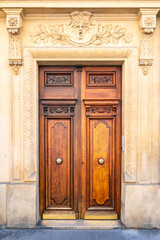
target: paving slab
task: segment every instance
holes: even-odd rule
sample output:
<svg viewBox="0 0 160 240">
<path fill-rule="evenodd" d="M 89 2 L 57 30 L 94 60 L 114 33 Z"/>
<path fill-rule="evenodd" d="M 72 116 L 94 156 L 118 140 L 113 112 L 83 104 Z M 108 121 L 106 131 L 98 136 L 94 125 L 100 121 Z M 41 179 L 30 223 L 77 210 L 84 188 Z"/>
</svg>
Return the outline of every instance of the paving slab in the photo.
<svg viewBox="0 0 160 240">
<path fill-rule="evenodd" d="M 128 230 L 122 230 L 122 233 L 124 237 L 124 240 L 151 240 L 151 230 L 141 230 L 132 229 Z"/>
<path fill-rule="evenodd" d="M 16 230 L 7 229 L 9 230 L 4 229 L 6 230 L 0 230 L 0 239 L 3 240 L 13 240 L 17 239 L 30 240 L 51 240 L 49 239 L 56 240 L 61 240 L 59 239 L 66 240 L 115 240 L 124 240 L 121 230 L 48 230 L 41 229 L 31 230 L 22 230 L 14 229 Z"/>
<path fill-rule="evenodd" d="M 0 240 L 13 240 L 17 239 L 24 240 L 73 240 L 160 240 L 160 230 L 135 230 L 131 229 L 123 230 L 120 229 L 108 230 L 63 230 L 43 229 L 0 229 Z"/>
<path fill-rule="evenodd" d="M 151 240 L 160 240 L 160 230 L 152 230 L 151 233 Z"/>
</svg>

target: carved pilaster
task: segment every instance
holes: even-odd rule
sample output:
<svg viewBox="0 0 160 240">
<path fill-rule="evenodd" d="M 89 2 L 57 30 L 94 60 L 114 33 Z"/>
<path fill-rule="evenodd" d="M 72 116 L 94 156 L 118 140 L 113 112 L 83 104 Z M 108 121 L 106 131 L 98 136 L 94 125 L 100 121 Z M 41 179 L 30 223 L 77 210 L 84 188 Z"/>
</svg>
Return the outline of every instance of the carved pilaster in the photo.
<svg viewBox="0 0 160 240">
<path fill-rule="evenodd" d="M 141 30 L 140 28 L 141 33 L 140 46 L 140 58 L 139 62 L 140 66 L 143 66 L 143 71 L 144 75 L 147 75 L 148 73 L 149 67 L 152 66 L 153 60 L 153 55 L 152 51 L 153 45 L 153 33 L 156 27 L 156 16 L 158 12 L 158 10 L 156 9 L 140 9 L 139 14 L 140 20 L 140 24 Z"/>
<path fill-rule="evenodd" d="M 23 65 L 22 64 L 22 49 L 21 44 L 22 40 L 21 36 L 22 28 L 22 10 L 24 9 L 19 8 L 17 9 L 3 9 L 3 10 L 6 14 L 6 20 L 7 28 L 9 35 L 9 65 L 14 67 L 13 68 L 16 75 L 17 75 L 19 71 L 19 66 Z"/>
</svg>

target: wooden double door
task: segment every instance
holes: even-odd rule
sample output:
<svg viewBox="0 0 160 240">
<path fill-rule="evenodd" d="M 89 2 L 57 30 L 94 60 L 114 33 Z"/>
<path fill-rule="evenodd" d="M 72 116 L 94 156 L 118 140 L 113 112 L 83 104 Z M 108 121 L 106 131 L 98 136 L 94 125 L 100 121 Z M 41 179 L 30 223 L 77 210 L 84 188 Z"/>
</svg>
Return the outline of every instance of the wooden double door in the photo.
<svg viewBox="0 0 160 240">
<path fill-rule="evenodd" d="M 120 216 L 120 193 L 121 179 L 120 175 L 121 157 L 121 68 L 116 66 L 110 67 L 99 67 L 95 66 L 89 67 L 52 67 L 40 67 L 39 87 L 40 103 L 40 211 L 42 219 L 118 219 Z"/>
</svg>

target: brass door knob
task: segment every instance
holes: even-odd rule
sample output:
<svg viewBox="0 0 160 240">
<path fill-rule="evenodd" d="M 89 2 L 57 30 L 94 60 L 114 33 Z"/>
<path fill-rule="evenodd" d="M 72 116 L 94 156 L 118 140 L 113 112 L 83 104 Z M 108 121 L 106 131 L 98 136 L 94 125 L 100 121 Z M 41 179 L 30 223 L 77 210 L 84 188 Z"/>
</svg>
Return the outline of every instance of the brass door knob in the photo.
<svg viewBox="0 0 160 240">
<path fill-rule="evenodd" d="M 59 166 L 62 162 L 62 159 L 61 158 L 57 158 L 56 161 L 56 162 Z"/>
<path fill-rule="evenodd" d="M 102 165 L 104 164 L 104 159 L 102 158 L 101 157 L 98 161 L 99 164 Z"/>
</svg>

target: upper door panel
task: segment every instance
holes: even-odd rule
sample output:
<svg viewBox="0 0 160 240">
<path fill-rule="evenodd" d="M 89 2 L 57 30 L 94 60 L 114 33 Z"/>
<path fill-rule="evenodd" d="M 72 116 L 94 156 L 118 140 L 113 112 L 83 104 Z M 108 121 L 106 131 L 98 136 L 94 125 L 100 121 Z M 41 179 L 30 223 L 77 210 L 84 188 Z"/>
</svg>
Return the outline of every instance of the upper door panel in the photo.
<svg viewBox="0 0 160 240">
<path fill-rule="evenodd" d="M 85 98 L 94 99 L 120 99 L 121 97 L 121 68 L 119 67 L 84 67 L 83 70 L 83 79 L 84 77 L 86 83 Z"/>
<path fill-rule="evenodd" d="M 74 86 L 76 75 L 75 67 L 41 67 L 40 76 L 41 79 L 43 79 L 43 81 L 40 81 L 40 98 L 43 99 L 73 99 L 76 97 L 75 86 Z"/>
</svg>

